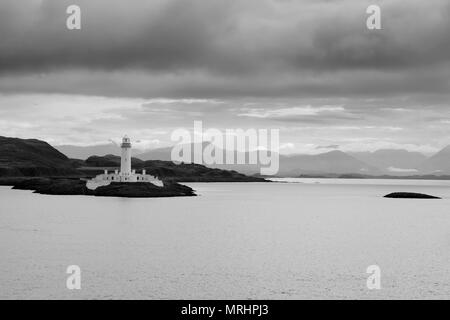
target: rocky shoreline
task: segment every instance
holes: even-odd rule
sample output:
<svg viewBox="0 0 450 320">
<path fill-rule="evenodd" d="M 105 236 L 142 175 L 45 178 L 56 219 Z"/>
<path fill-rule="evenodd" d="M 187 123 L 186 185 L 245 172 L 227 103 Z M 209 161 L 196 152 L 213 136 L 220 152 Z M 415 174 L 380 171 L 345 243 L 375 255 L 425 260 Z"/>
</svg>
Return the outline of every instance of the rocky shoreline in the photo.
<svg viewBox="0 0 450 320">
<path fill-rule="evenodd" d="M 11 186 L 17 190 L 30 190 L 35 193 L 49 195 L 81 195 L 103 197 L 116 197 L 139 198 L 167 197 L 196 196 L 195 192 L 192 188 L 177 183 L 171 182 L 164 183 L 164 187 L 159 187 L 149 183 L 111 183 L 110 185 L 98 187 L 97 189 L 91 190 L 86 187 L 86 182 L 78 178 L 50 178 L 46 177 L 24 178 L 4 178 L 0 179 L 0 185 L 7 186 Z"/>
</svg>

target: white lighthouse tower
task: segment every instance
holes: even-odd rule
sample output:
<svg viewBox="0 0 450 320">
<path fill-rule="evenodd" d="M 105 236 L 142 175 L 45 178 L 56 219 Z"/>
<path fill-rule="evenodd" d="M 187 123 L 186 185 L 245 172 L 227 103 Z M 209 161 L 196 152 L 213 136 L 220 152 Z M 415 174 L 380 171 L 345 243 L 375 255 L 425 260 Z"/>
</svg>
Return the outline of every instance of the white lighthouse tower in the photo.
<svg viewBox="0 0 450 320">
<path fill-rule="evenodd" d="M 99 186 L 103 186 L 108 185 L 111 183 L 119 182 L 134 183 L 138 182 L 141 183 L 151 183 L 159 187 L 163 187 L 164 186 L 163 182 L 156 177 L 151 175 L 147 174 L 145 169 L 142 169 L 142 173 L 136 173 L 136 170 L 132 170 L 131 161 L 131 149 L 132 147 L 130 139 L 126 134 L 122 139 L 121 148 L 121 158 L 120 173 L 117 169 L 112 173 L 108 173 L 107 169 L 104 170 L 104 174 L 97 175 L 96 177 L 92 179 L 87 182 L 87 187 L 90 189 L 94 189 Z"/>
<path fill-rule="evenodd" d="M 120 175 L 124 177 L 130 177 L 132 173 L 131 168 L 131 145 L 130 138 L 126 135 L 125 135 L 122 140 L 121 149 L 121 164 Z"/>
</svg>

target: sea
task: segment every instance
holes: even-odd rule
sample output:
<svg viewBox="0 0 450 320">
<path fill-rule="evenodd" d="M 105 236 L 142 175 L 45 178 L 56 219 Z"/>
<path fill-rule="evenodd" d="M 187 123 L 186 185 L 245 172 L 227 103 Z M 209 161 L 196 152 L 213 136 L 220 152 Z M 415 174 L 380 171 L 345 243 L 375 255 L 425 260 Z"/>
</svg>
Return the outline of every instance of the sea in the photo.
<svg viewBox="0 0 450 320">
<path fill-rule="evenodd" d="M 267 183 L 186 183 L 197 191 L 198 197 L 136 199 L 41 195 L 0 186 L 0 299 L 446 299 L 450 298 L 450 181 L 342 179 L 292 179 L 286 178 Z M 386 199 L 383 195 L 400 191 L 426 193 L 443 198 L 439 200 L 407 199 Z M 70 265 L 78 267 L 80 290 L 67 284 L 73 275 Z"/>
</svg>

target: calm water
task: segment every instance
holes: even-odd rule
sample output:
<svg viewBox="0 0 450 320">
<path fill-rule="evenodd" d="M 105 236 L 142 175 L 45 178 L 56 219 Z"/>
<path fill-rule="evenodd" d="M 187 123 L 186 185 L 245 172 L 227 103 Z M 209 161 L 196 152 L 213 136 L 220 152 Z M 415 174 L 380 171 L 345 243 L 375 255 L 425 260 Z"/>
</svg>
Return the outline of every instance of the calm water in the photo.
<svg viewBox="0 0 450 320">
<path fill-rule="evenodd" d="M 450 182 L 435 181 L 394 181 L 297 179 L 287 183 L 238 183 L 190 184 L 201 196 L 193 198 L 140 199 L 101 198 L 77 196 L 46 196 L 0 187 L 0 298 L 126 299 L 137 298 L 223 299 L 374 298 L 450 298 Z M 419 200 L 383 199 L 383 195 L 395 191 L 416 191 L 444 197 L 444 200 Z M 75 264 L 82 268 L 82 290 L 66 290 L 66 267 Z M 381 290 L 368 290 L 366 286 L 366 267 L 375 264 L 381 267 Z"/>
</svg>

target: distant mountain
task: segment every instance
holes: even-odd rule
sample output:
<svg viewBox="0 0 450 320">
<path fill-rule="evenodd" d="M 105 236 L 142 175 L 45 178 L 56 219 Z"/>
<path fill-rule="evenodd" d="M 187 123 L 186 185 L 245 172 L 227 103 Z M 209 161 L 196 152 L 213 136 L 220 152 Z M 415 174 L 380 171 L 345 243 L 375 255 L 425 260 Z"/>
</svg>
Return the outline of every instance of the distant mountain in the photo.
<svg viewBox="0 0 450 320">
<path fill-rule="evenodd" d="M 371 166 L 379 168 L 383 173 L 390 174 L 410 174 L 418 172 L 417 168 L 428 158 L 424 154 L 417 152 L 412 152 L 405 150 L 383 149 L 373 152 L 349 152 L 349 154 L 355 158 L 364 162 Z"/>
<path fill-rule="evenodd" d="M 298 154 L 292 155 L 280 155 L 280 168 L 278 176 L 289 176 L 327 174 L 339 174 L 387 175 L 402 176 L 428 174 L 450 174 L 450 146 L 430 158 L 418 152 L 410 152 L 406 150 L 384 149 L 373 152 L 350 152 L 334 151 L 313 155 Z M 67 154 L 71 158 L 86 159 L 93 155 L 104 157 L 108 155 L 120 156 L 120 148 L 112 144 L 86 147 L 64 146 L 55 147 L 60 151 Z M 134 150 L 133 156 L 144 161 L 153 160 L 171 161 L 172 147 L 153 149 L 140 154 L 138 150 Z M 220 164 L 218 165 L 208 165 L 208 167 L 226 170 L 234 170 L 246 174 L 260 174 L 260 164 Z M 249 159 L 250 152 L 244 154 L 245 159 Z M 202 148 L 206 147 L 210 143 L 204 142 Z M 193 156 L 194 143 L 191 148 Z"/>
<path fill-rule="evenodd" d="M 315 155 L 302 155 L 280 156 L 280 175 L 294 175 L 327 173 L 344 174 L 379 174 L 380 170 L 379 169 L 353 157 L 341 151 L 336 150 Z"/>
<path fill-rule="evenodd" d="M 4 137 L 0 137 L 0 176 L 30 176 L 53 175 L 77 174 L 71 161 L 63 154 L 45 142 L 37 139 L 24 139 Z"/>
<path fill-rule="evenodd" d="M 113 155 L 109 154 L 110 155 L 102 156 L 92 156 L 85 160 L 85 165 L 95 167 L 120 167 L 121 161 L 121 160 L 120 156 Z M 131 163 L 133 168 L 139 166 L 143 166 L 141 165 L 145 162 L 143 160 L 133 157 L 132 156 Z"/>
<path fill-rule="evenodd" d="M 145 161 L 150 160 L 157 160 L 170 161 L 171 159 L 171 155 L 172 147 L 168 147 L 164 148 L 159 148 L 150 150 L 144 153 L 139 153 L 135 155 L 138 158 Z"/>
<path fill-rule="evenodd" d="M 418 168 L 421 173 L 428 174 L 435 174 L 439 175 L 450 174 L 450 146 L 447 146 L 436 154 L 424 161 Z"/>
<path fill-rule="evenodd" d="M 65 145 L 55 146 L 56 149 L 70 158 L 80 159 L 84 160 L 93 155 L 104 156 L 110 154 L 116 155 L 120 155 L 121 151 L 117 145 L 110 143 L 110 144 L 90 146 L 81 146 Z"/>
<path fill-rule="evenodd" d="M 202 162 L 196 164 L 202 164 L 208 167 L 217 169 L 226 170 L 233 170 L 245 174 L 251 174 L 251 175 L 260 173 L 260 166 L 257 164 L 220 164 L 208 165 Z M 137 154 L 136 157 L 143 160 L 157 160 L 172 161 L 171 154 L 173 147 L 168 147 L 164 148 L 153 149 L 141 154 Z M 201 145 L 192 143 L 190 146 L 191 152 L 191 156 L 192 162 L 197 163 L 193 160 L 195 159 L 194 154 L 196 150 L 201 150 L 200 155 L 201 156 L 205 147 L 211 144 L 208 142 L 203 142 Z M 236 158 L 238 154 L 248 159 L 250 153 L 236 152 Z M 225 150 L 220 149 L 216 149 L 216 152 L 223 155 L 223 159 L 225 163 Z"/>
<path fill-rule="evenodd" d="M 171 154 L 173 147 L 171 146 L 172 147 L 158 148 L 149 150 L 143 153 L 136 153 L 135 156 L 136 157 L 145 161 L 150 160 L 156 160 L 171 161 Z M 190 147 L 191 149 L 191 159 L 194 159 L 194 151 L 196 150 L 196 146 L 203 150 L 206 146 L 210 144 L 209 142 L 203 142 L 201 145 L 200 143 L 196 144 L 192 143 Z M 186 145 L 187 148 L 190 145 Z"/>
<path fill-rule="evenodd" d="M 279 175 L 292 175 L 326 173 L 348 174 L 352 173 L 359 174 L 381 174 L 380 170 L 376 167 L 365 163 L 341 151 L 331 151 L 331 152 L 314 155 L 305 155 L 301 154 L 288 156 L 284 155 L 279 155 L 280 166 Z M 214 164 L 207 166 L 227 170 L 233 170 L 247 174 L 260 174 L 261 164 Z M 172 148 L 166 148 L 151 150 L 143 154 L 135 155 L 142 160 L 171 160 L 170 156 Z M 247 163 L 251 153 L 236 152 L 236 158 L 238 154 L 246 159 Z M 219 149 L 218 151 L 225 155 L 225 151 Z M 204 143 L 202 147 L 206 147 L 209 143 Z M 192 145 L 190 150 L 194 150 L 194 145 Z M 258 153 L 256 150 L 253 154 Z"/>
<path fill-rule="evenodd" d="M 346 174 L 380 174 L 383 172 L 375 165 L 366 163 L 362 160 L 340 151 L 333 151 L 315 155 L 295 154 L 297 155 L 279 155 L 280 166 L 278 175 L 286 176 L 291 175 L 327 173 Z M 246 174 L 260 174 L 261 164 L 216 164 L 207 166 L 226 170 L 234 170 Z M 142 160 L 171 160 L 171 155 L 172 147 L 151 150 L 143 154 L 135 155 Z M 258 151 L 250 153 L 236 152 L 236 158 L 238 154 L 244 157 L 248 161 L 250 154 L 258 154 Z M 207 146 L 210 143 L 203 143 L 203 148 Z M 225 151 L 219 149 L 218 151 L 225 154 Z M 194 145 L 192 145 L 190 150 L 194 150 Z"/>
<path fill-rule="evenodd" d="M 333 151 L 314 155 L 297 154 L 293 155 L 279 155 L 279 170 L 277 176 L 295 176 L 313 174 L 378 174 L 381 172 L 375 167 L 369 165 L 341 151 Z M 235 165 L 214 165 L 214 167 L 230 170 L 235 170 L 247 174 L 259 174 L 260 172 L 261 165 L 249 164 L 240 164 Z M 245 154 L 246 159 L 249 159 L 249 153 Z"/>
<path fill-rule="evenodd" d="M 121 150 L 119 146 L 112 143 L 107 144 L 88 146 L 80 146 L 66 145 L 54 146 L 57 150 L 64 154 L 69 158 L 80 159 L 84 160 L 91 156 L 98 156 L 113 155 L 120 156 Z M 141 152 L 137 150 L 137 149 L 133 149 L 132 152 L 133 156 Z"/>
</svg>

